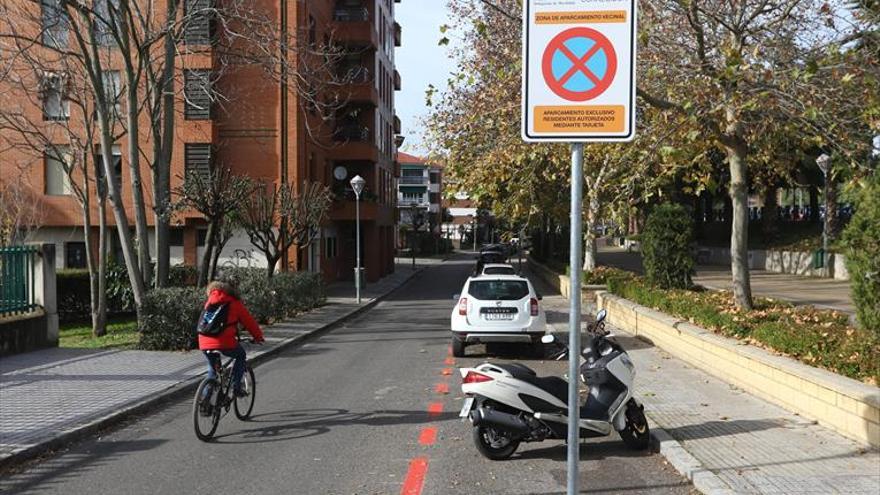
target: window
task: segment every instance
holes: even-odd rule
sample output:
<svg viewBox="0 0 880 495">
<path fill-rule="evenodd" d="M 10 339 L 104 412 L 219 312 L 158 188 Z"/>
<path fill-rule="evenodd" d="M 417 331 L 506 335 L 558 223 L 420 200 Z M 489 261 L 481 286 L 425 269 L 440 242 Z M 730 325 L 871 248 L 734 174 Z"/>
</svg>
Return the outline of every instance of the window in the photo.
<svg viewBox="0 0 880 495">
<path fill-rule="evenodd" d="M 42 42 L 48 46 L 58 48 L 67 48 L 70 23 L 66 12 L 60 5 L 61 0 L 41 0 L 42 34 Z"/>
<path fill-rule="evenodd" d="M 120 71 L 114 70 L 110 70 L 102 73 L 102 79 L 106 103 L 111 113 L 111 120 L 118 121 L 122 118 L 121 106 L 122 96 L 122 87 Z"/>
<path fill-rule="evenodd" d="M 417 177 L 422 178 L 423 176 L 423 171 L 420 169 L 403 169 L 402 172 L 402 176 L 405 177 Z"/>
<path fill-rule="evenodd" d="M 212 97 L 210 76 L 212 71 L 206 69 L 192 69 L 184 71 L 184 79 L 185 115 L 185 119 L 190 120 L 209 120 L 211 116 Z"/>
<path fill-rule="evenodd" d="M 437 172 L 431 172 L 430 175 L 430 183 L 433 184 L 438 184 L 440 181 L 440 174 Z"/>
<path fill-rule="evenodd" d="M 329 259 L 337 257 L 337 237 L 325 237 L 325 258 Z"/>
<path fill-rule="evenodd" d="M 184 229 L 181 227 L 171 227 L 169 230 L 169 246 L 184 246 Z"/>
<path fill-rule="evenodd" d="M 45 194 L 50 195 L 69 195 L 72 191 L 68 172 L 71 162 L 69 154 L 69 147 L 65 146 L 55 146 L 51 149 L 46 151 L 44 156 L 45 170 Z"/>
<path fill-rule="evenodd" d="M 308 40 L 309 46 L 314 47 L 317 42 L 316 21 L 314 17 L 310 14 L 308 17 Z"/>
<path fill-rule="evenodd" d="M 204 181 L 209 180 L 212 167 L 212 152 L 210 143 L 186 143 L 185 146 L 184 166 L 185 170 L 185 177 L 191 176 L 191 174 L 195 174 Z"/>
<path fill-rule="evenodd" d="M 528 296 L 530 292 L 527 282 L 515 280 L 492 280 L 488 281 L 472 281 L 467 289 L 470 296 L 478 300 L 519 300 Z"/>
<path fill-rule="evenodd" d="M 183 36 L 184 43 L 190 45 L 207 45 L 211 43 L 212 38 L 211 31 L 212 26 L 213 4 L 212 0 L 186 0 L 184 6 L 184 13 L 186 20 Z"/>
<path fill-rule="evenodd" d="M 207 229 L 198 229 L 197 232 L 197 246 L 201 247 L 206 245 L 207 231 Z"/>
<path fill-rule="evenodd" d="M 104 171 L 103 156 L 98 149 L 95 155 L 96 175 L 98 193 L 103 197 L 107 195 L 106 187 L 106 183 Z M 114 145 L 112 148 L 112 164 L 114 171 L 116 188 L 121 191 L 122 185 L 122 155 L 120 146 Z"/>
<path fill-rule="evenodd" d="M 95 37 L 99 45 L 104 46 L 115 46 L 116 42 L 113 35 L 114 31 L 118 25 L 118 19 L 114 19 L 120 11 L 119 0 L 94 0 L 94 16 L 95 14 L 94 25 Z"/>
<path fill-rule="evenodd" d="M 56 74 L 46 74 L 43 78 L 41 85 L 43 108 L 43 119 L 49 121 L 63 121 L 69 119 L 70 113 L 69 106 L 69 102 L 65 97 L 65 80 L 63 76 Z"/>
<path fill-rule="evenodd" d="M 422 193 L 407 192 L 403 192 L 403 200 L 411 202 L 422 202 L 424 198 L 424 194 Z"/>
<path fill-rule="evenodd" d="M 84 242 L 67 242 L 65 245 L 65 268 L 86 268 L 87 264 L 86 257 L 86 247 Z"/>
<path fill-rule="evenodd" d="M 433 193 L 429 193 L 429 202 L 433 204 L 439 204 L 439 193 L 435 193 L 431 192 Z"/>
</svg>

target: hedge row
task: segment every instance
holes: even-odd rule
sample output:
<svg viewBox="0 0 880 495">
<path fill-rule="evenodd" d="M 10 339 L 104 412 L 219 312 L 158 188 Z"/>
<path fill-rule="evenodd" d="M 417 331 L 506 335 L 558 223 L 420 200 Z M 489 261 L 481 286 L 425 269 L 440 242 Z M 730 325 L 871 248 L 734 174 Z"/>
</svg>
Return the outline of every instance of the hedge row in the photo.
<svg viewBox="0 0 880 495">
<path fill-rule="evenodd" d="M 650 284 L 643 278 L 627 273 L 607 279 L 609 291 L 621 297 L 689 321 L 708 330 L 797 359 L 807 364 L 824 368 L 843 375 L 876 385 L 880 380 L 880 338 L 868 330 L 850 327 L 846 314 L 830 310 L 822 310 L 811 307 L 795 307 L 788 303 L 762 298 L 755 298 L 755 310 L 744 311 L 736 307 L 732 293 L 725 291 L 691 290 L 664 290 Z"/>
<path fill-rule="evenodd" d="M 306 272 L 277 273 L 269 280 L 264 269 L 237 268 L 235 272 L 239 280 L 242 300 L 256 319 L 262 324 L 290 317 L 323 304 L 326 299 L 324 284 L 319 274 Z M 140 347 L 149 350 L 188 350 L 196 347 L 196 336 L 195 327 L 206 297 L 203 289 L 187 287 L 173 287 L 149 291 L 144 303 L 139 330 L 141 334 Z"/>
</svg>

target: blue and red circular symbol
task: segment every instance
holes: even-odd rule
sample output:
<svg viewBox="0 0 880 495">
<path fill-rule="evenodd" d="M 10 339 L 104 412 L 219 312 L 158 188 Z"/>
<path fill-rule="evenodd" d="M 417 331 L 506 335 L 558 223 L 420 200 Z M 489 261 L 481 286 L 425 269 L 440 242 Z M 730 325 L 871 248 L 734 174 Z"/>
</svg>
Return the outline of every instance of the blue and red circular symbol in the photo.
<svg viewBox="0 0 880 495">
<path fill-rule="evenodd" d="M 585 101 L 595 98 L 607 90 L 615 77 L 617 66 L 616 54 L 610 41 L 601 33 L 585 26 L 566 30 L 553 37 L 544 52 L 542 62 L 542 72 L 548 87 L 558 96 L 571 101 Z"/>
</svg>

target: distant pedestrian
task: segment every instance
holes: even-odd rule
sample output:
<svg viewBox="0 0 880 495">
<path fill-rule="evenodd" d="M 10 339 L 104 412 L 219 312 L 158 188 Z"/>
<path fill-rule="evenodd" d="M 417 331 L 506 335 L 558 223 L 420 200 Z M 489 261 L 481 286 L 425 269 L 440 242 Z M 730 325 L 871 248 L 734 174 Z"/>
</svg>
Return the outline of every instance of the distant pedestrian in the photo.
<svg viewBox="0 0 880 495">
<path fill-rule="evenodd" d="M 216 334 L 210 335 L 200 332 L 198 336 L 199 349 L 202 350 L 208 362 L 208 378 L 216 379 L 214 360 L 219 358 L 216 353 L 206 351 L 219 351 L 226 356 L 235 359 L 233 366 L 233 388 L 236 396 L 242 396 L 247 393 L 241 388 L 241 381 L 246 368 L 246 352 L 237 340 L 238 326 L 243 326 L 251 335 L 256 343 L 262 343 L 264 339 L 263 333 L 259 325 L 241 301 L 238 288 L 238 281 L 234 274 L 227 272 L 207 286 L 207 300 L 205 306 L 206 312 L 210 309 L 222 312 L 225 318 Z"/>
</svg>

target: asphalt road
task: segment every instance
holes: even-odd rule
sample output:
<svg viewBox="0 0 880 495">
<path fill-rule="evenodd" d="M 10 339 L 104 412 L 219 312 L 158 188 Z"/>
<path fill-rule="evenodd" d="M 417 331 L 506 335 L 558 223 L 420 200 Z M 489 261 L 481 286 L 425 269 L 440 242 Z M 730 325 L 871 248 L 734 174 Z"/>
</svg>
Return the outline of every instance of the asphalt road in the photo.
<svg viewBox="0 0 880 495">
<path fill-rule="evenodd" d="M 469 425 L 456 418 L 461 402 L 458 374 L 443 375 L 444 369 L 476 364 L 485 357 L 483 347 L 468 348 L 468 357 L 453 362 L 449 350 L 448 322 L 453 300 L 471 267 L 470 262 L 455 261 L 429 268 L 378 306 L 346 325 L 256 368 L 257 400 L 252 422 L 240 422 L 230 414 L 222 420 L 215 443 L 201 443 L 193 434 L 189 399 L 180 401 L 144 417 L 137 418 L 99 438 L 88 440 L 0 480 L 2 493 L 127 494 L 283 493 L 288 494 L 401 494 L 403 488 L 422 487 L 421 494 L 556 494 L 565 492 L 565 446 L 560 441 L 523 445 L 512 460 L 497 463 L 480 457 L 472 444 Z M 656 454 L 631 452 L 615 437 L 591 440 L 582 446 L 581 481 L 585 493 L 691 493 L 693 488 Z M 559 363 L 528 362 L 539 369 L 551 369 Z"/>
</svg>

